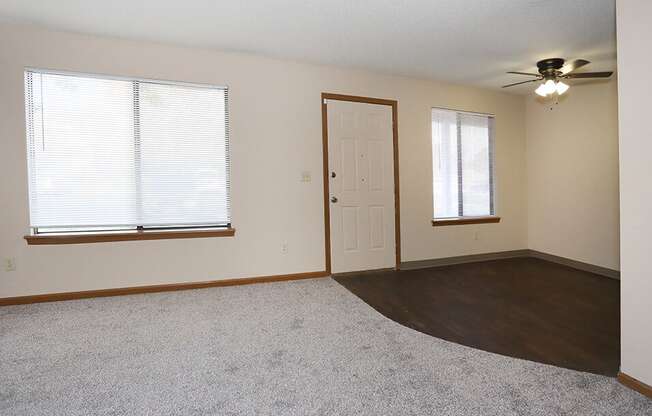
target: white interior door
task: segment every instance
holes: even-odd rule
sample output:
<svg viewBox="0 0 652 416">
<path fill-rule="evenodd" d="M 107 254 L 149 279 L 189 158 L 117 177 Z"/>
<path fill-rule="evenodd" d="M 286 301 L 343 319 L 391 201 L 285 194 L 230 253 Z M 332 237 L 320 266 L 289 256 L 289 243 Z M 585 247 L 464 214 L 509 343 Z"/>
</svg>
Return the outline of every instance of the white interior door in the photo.
<svg viewBox="0 0 652 416">
<path fill-rule="evenodd" d="M 327 100 L 328 145 L 330 205 L 331 264 L 333 273 L 390 268 L 395 267 L 395 221 L 392 116 L 392 106 L 333 100 Z"/>
</svg>

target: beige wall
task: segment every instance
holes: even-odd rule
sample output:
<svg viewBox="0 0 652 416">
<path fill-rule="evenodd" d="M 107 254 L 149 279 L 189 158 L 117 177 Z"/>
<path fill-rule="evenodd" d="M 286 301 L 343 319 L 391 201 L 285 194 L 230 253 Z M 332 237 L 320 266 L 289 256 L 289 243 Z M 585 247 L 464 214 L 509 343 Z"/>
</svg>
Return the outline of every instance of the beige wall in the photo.
<svg viewBox="0 0 652 416">
<path fill-rule="evenodd" d="M 621 258 L 621 371 L 652 386 L 652 250 L 650 242 L 652 231 L 650 216 L 652 212 L 652 121 L 650 117 L 650 98 L 652 94 L 652 82 L 649 77 L 652 64 L 652 56 L 649 52 L 649 45 L 652 40 L 652 26 L 649 21 L 652 14 L 652 3 L 648 0 L 618 0 L 617 6 L 619 93 L 620 168 Z"/>
<path fill-rule="evenodd" d="M 565 95 L 561 96 L 558 105 L 540 100 L 533 94 L 526 98 L 527 161 L 528 223 L 528 246 L 532 249 L 612 269 L 619 270 L 618 134 L 617 97 L 617 81 L 613 79 L 605 82 L 575 83 Z"/>
<path fill-rule="evenodd" d="M 322 91 L 398 99 L 399 115 L 402 256 L 405 261 L 526 248 L 525 175 L 525 116 L 523 98 L 491 91 L 399 77 L 234 54 L 140 42 L 52 32 L 28 27 L 1 25 L 0 36 L 0 257 L 16 257 L 17 271 L 0 271 L 0 297 L 130 286 L 316 271 L 324 270 L 324 242 L 321 168 L 321 128 L 320 95 Z M 27 66 L 84 72 L 222 84 L 231 87 L 232 191 L 233 223 L 238 232 L 234 238 L 125 242 L 55 246 L 27 246 L 22 237 L 28 230 L 28 216 L 23 81 L 23 68 Z M 432 227 L 432 179 L 430 129 L 430 108 L 436 106 L 496 114 L 497 205 L 502 223 L 457 227 Z M 312 171 L 313 182 L 300 182 L 301 171 Z M 288 242 L 289 253 L 281 254 L 281 243 Z"/>
</svg>

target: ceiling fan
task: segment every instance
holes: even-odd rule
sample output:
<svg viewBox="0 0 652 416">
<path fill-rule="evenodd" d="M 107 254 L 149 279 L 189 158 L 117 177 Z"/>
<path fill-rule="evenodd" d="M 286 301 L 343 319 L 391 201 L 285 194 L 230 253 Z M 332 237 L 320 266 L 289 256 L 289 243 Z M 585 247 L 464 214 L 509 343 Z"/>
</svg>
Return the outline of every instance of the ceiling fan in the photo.
<svg viewBox="0 0 652 416">
<path fill-rule="evenodd" d="M 537 62 L 537 65 L 539 74 L 515 71 L 506 72 L 510 74 L 533 76 L 537 78 L 505 85 L 502 88 L 510 87 L 527 83 L 542 81 L 542 83 L 534 92 L 543 97 L 555 94 L 561 95 L 569 89 L 569 86 L 560 80 L 567 79 L 596 78 L 608 78 L 612 75 L 613 71 L 597 72 L 573 73 L 573 71 L 590 63 L 588 60 L 578 59 L 571 62 L 567 62 L 561 58 L 549 58 Z"/>
</svg>

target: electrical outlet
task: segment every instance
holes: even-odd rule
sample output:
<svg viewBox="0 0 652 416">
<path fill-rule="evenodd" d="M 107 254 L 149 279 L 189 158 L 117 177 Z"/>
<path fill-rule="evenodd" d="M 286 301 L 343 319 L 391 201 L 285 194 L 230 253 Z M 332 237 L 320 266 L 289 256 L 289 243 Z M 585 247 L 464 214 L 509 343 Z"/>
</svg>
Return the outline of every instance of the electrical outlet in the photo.
<svg viewBox="0 0 652 416">
<path fill-rule="evenodd" d="M 4 258 L 4 270 L 8 272 L 15 271 L 16 271 L 16 261 L 14 257 L 7 257 L 9 258 Z"/>
<path fill-rule="evenodd" d="M 288 248 L 288 244 L 287 242 L 283 242 L 281 245 L 281 253 L 283 254 L 287 254 L 289 249 Z"/>
<path fill-rule="evenodd" d="M 311 182 L 311 172 L 309 171 L 303 171 L 301 174 L 301 182 L 305 182 L 306 183 Z"/>
</svg>

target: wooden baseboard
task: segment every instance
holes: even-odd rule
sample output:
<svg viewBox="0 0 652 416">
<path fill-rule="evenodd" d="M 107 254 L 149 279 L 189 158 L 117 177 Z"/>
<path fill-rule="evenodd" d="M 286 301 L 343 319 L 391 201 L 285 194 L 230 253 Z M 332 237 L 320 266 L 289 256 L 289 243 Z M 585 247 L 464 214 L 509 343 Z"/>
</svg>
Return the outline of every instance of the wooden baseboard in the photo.
<svg viewBox="0 0 652 416">
<path fill-rule="evenodd" d="M 450 257 L 434 259 L 404 262 L 400 266 L 400 270 L 408 270 L 451 265 L 469 263 L 502 259 L 524 257 L 533 257 L 574 268 L 580 270 L 615 279 L 620 279 L 620 272 L 618 271 L 587 263 L 530 249 L 517 250 Z"/>
<path fill-rule="evenodd" d="M 521 250 L 517 250 L 498 252 L 470 255 L 458 256 L 434 259 L 403 262 L 400 266 L 400 270 L 410 270 L 459 264 L 510 258 L 523 257 L 527 257 L 529 254 L 529 250 L 525 249 Z"/>
<path fill-rule="evenodd" d="M 246 278 L 155 285 L 96 290 L 47 294 L 4 298 L 0 298 L 0 306 L 59 301 L 89 298 L 183 290 L 272 282 L 325 277 L 331 275 L 327 270 L 303 273 Z M 534 257 L 605 276 L 618 279 L 620 273 L 617 271 L 533 250 L 524 249 L 518 250 L 470 255 L 427 260 L 404 262 L 399 265 L 400 270 L 408 270 L 482 261 L 521 257 Z"/>
<path fill-rule="evenodd" d="M 395 271 L 399 269 L 393 268 L 389 267 L 391 268 L 385 268 L 366 270 L 346 272 L 335 273 L 331 273 L 332 278 L 333 277 L 341 277 L 358 276 L 362 274 L 375 274 L 381 272 Z"/>
<path fill-rule="evenodd" d="M 592 273 L 615 279 L 620 279 L 620 271 L 607 268 L 559 256 L 551 254 L 530 249 L 529 252 L 529 256 L 545 260 Z"/>
<path fill-rule="evenodd" d="M 619 382 L 625 386 L 642 394 L 652 399 L 652 386 L 646 384 L 626 374 L 619 372 L 617 378 Z"/>
<path fill-rule="evenodd" d="M 0 306 L 27 304 L 102 297 L 117 296 L 150 293 L 218 287 L 287 281 L 325 277 L 330 275 L 325 271 L 316 271 L 303 273 L 246 278 L 241 278 L 220 280 L 154 285 L 83 291 L 46 294 L 3 298 L 0 298 Z"/>
</svg>

